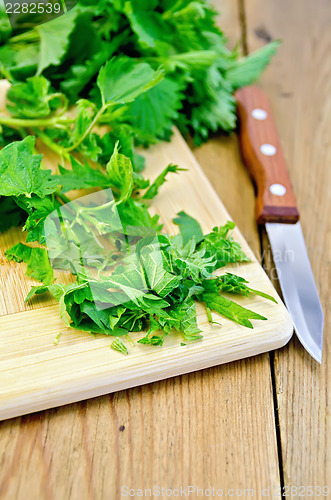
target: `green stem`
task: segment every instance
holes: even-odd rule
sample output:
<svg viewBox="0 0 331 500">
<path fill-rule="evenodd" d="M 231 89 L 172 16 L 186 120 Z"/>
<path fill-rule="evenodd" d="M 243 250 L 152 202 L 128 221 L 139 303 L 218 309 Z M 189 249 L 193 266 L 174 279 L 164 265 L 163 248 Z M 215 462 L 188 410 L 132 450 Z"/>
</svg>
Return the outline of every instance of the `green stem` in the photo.
<svg viewBox="0 0 331 500">
<path fill-rule="evenodd" d="M 64 194 L 62 193 L 56 192 L 56 197 L 60 199 L 65 204 L 67 204 L 71 202 L 72 200 Z"/>
<path fill-rule="evenodd" d="M 95 116 L 90 125 L 86 130 L 82 136 L 72 145 L 66 148 L 65 149 L 66 152 L 69 152 L 78 148 L 78 147 L 85 139 L 97 123 L 99 119 L 104 112 L 110 105 L 107 105 L 107 104 L 102 106 Z"/>
<path fill-rule="evenodd" d="M 66 151 L 64 147 L 61 146 L 57 143 L 53 141 L 43 132 L 39 130 L 34 130 L 35 135 L 39 137 L 44 143 L 47 146 L 55 152 L 60 156 L 62 160 L 68 160 L 70 156 Z"/>
<path fill-rule="evenodd" d="M 22 138 L 22 139 L 26 138 L 28 134 L 24 128 L 19 128 L 18 131 Z"/>
<path fill-rule="evenodd" d="M 207 318 L 209 323 L 213 323 L 212 314 L 211 315 L 211 310 L 206 304 L 206 310 Z"/>
<path fill-rule="evenodd" d="M 97 212 L 106 208 L 108 208 L 115 205 L 115 200 L 111 200 L 111 201 L 105 204 L 94 207 L 82 207 L 79 209 L 80 213 L 89 212 L 89 213 L 92 212 L 92 213 Z"/>
<path fill-rule="evenodd" d="M 38 31 L 34 29 L 31 30 L 23 33 L 10 38 L 9 41 L 11 43 L 16 43 L 29 41 L 30 42 L 36 42 L 40 40 L 40 37 Z"/>
<path fill-rule="evenodd" d="M 14 128 L 20 128 L 22 127 L 27 128 L 42 127 L 46 127 L 55 125 L 60 121 L 58 116 L 50 118 L 41 119 L 26 119 L 16 118 L 0 115 L 0 124 L 8 126 Z"/>
<path fill-rule="evenodd" d="M 119 117 L 127 110 L 128 106 L 122 105 L 124 106 L 122 106 L 116 110 L 110 112 L 108 115 L 106 112 L 104 116 L 99 118 L 98 121 L 99 124 L 105 124 L 109 125 L 110 120 L 114 120 Z"/>
<path fill-rule="evenodd" d="M 64 0 L 61 0 L 61 2 L 62 8 L 64 13 L 67 13 L 67 8 Z"/>
<path fill-rule="evenodd" d="M 9 81 L 11 81 L 12 78 L 10 73 L 0 62 L 0 72 L 3 76 L 3 77 Z"/>
<path fill-rule="evenodd" d="M 52 94 L 49 96 L 48 103 L 56 98 L 57 98 L 61 101 L 62 107 L 62 109 L 59 109 L 54 117 L 62 117 L 67 110 L 68 108 L 68 101 L 67 97 L 63 94 L 59 92 Z"/>
</svg>

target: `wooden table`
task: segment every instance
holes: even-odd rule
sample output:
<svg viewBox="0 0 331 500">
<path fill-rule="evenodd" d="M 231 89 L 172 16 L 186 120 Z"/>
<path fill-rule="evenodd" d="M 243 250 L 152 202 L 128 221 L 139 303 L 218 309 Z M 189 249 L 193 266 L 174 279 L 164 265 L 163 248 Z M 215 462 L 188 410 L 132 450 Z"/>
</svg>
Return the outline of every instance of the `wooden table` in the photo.
<svg viewBox="0 0 331 500">
<path fill-rule="evenodd" d="M 52 410 L 3 422 L 0 426 L 0 499 L 54 500 L 121 499 L 121 487 L 138 488 L 194 486 L 221 489 L 230 496 L 276 497 L 280 486 L 289 487 L 287 497 L 295 498 L 298 491 L 290 487 L 331 485 L 330 413 L 327 397 L 327 386 L 330 381 L 329 358 L 331 209 L 330 205 L 331 157 L 331 58 L 331 5 L 329 0 L 267 0 L 213 0 L 222 14 L 220 22 L 232 45 L 241 38 L 244 51 L 250 51 L 275 38 L 283 38 L 282 47 L 261 80 L 261 84 L 270 98 L 302 217 L 302 225 L 314 273 L 326 316 L 323 364 L 318 367 L 295 338 L 285 348 L 272 353 Z M 194 152 L 232 216 L 258 257 L 263 250 L 264 263 L 269 273 L 274 274 L 265 234 L 259 234 L 254 221 L 254 194 L 248 175 L 241 162 L 235 134 L 228 138 L 216 137 Z"/>
</svg>

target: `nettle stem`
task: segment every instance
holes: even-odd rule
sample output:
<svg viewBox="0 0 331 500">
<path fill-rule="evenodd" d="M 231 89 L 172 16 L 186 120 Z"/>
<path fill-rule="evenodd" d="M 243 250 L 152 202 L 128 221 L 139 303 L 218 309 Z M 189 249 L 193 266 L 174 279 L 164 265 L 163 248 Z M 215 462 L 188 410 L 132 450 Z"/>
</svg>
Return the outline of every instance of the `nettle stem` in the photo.
<svg viewBox="0 0 331 500">
<path fill-rule="evenodd" d="M 74 209 L 76 213 L 75 219 L 71 222 L 70 227 L 72 227 L 77 223 L 84 225 L 82 217 L 90 222 L 96 227 L 97 227 L 97 229 L 100 224 L 94 216 L 94 213 L 97 213 L 98 211 L 116 206 L 116 204 L 115 200 L 111 200 L 110 202 L 94 207 L 80 207 L 78 208 L 74 207 Z"/>
<path fill-rule="evenodd" d="M 104 104 L 96 114 L 94 118 L 89 126 L 81 137 L 72 145 L 64 149 L 67 153 L 78 148 L 78 147 L 85 139 L 96 125 L 104 112 L 113 105 L 111 104 Z"/>
<path fill-rule="evenodd" d="M 106 208 L 111 208 L 111 207 L 116 205 L 116 201 L 114 200 L 112 200 L 108 202 L 102 205 L 101 205 L 94 207 L 81 207 L 80 211 L 81 213 L 85 212 L 92 213 L 100 211 Z"/>
<path fill-rule="evenodd" d="M 56 125 L 60 121 L 58 116 L 50 118 L 26 119 L 16 118 L 0 115 L 0 124 L 13 128 L 20 128 L 24 127 L 24 128 L 47 127 Z"/>
<path fill-rule="evenodd" d="M 67 152 L 65 148 L 59 144 L 51 140 L 49 136 L 43 132 L 39 130 L 34 130 L 35 135 L 41 139 L 45 145 L 51 149 L 60 156 L 61 160 L 61 161 L 64 165 L 65 161 L 65 160 L 69 160 L 70 156 Z"/>
<path fill-rule="evenodd" d="M 35 118 L 31 119 L 11 117 L 9 116 L 0 115 L 0 124 L 17 130 L 22 134 L 22 129 L 31 129 L 35 136 L 39 137 L 44 143 L 47 146 L 59 155 L 62 161 L 70 159 L 69 153 L 77 149 L 86 138 L 101 119 L 102 116 L 106 110 L 114 106 L 114 104 L 112 103 L 103 104 L 99 111 L 97 112 L 92 121 L 85 131 L 74 144 L 65 147 L 54 141 L 41 129 L 49 128 L 53 128 L 65 129 L 75 122 L 75 118 L 70 118 L 64 115 L 66 108 L 66 103 L 64 100 L 63 107 L 60 114 L 47 118 Z M 109 115 L 107 120 L 109 123 Z"/>
</svg>

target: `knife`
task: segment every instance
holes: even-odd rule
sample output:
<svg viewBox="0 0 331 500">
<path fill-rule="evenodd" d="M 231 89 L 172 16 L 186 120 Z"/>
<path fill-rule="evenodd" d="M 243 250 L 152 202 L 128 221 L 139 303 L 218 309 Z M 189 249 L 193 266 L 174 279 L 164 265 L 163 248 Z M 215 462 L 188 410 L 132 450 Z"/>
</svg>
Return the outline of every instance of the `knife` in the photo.
<svg viewBox="0 0 331 500">
<path fill-rule="evenodd" d="M 293 190 L 268 99 L 262 90 L 255 86 L 247 86 L 237 91 L 235 95 L 237 102 L 240 125 L 240 144 L 243 159 L 256 185 L 256 218 L 258 224 L 265 225 L 272 251 L 285 303 L 291 315 L 297 336 L 304 347 L 313 358 L 321 364 L 322 358 L 323 324 L 323 313 L 309 260 L 299 219 L 299 215 Z"/>
</svg>

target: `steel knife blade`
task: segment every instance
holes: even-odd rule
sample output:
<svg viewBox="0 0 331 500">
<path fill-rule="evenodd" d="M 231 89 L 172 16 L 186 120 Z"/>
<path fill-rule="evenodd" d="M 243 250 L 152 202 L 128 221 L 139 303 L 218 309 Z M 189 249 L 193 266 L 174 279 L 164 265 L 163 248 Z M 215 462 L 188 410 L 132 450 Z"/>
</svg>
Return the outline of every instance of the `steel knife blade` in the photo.
<svg viewBox="0 0 331 500">
<path fill-rule="evenodd" d="M 323 326 L 324 319 L 323 312 L 302 233 L 296 201 L 268 99 L 262 90 L 255 86 L 248 86 L 237 91 L 236 95 L 240 125 L 240 145 L 243 159 L 254 181 L 256 188 L 256 217 L 258 224 L 264 224 L 266 228 L 285 303 L 291 315 L 297 337 L 310 355 L 321 364 L 322 358 Z"/>
</svg>

